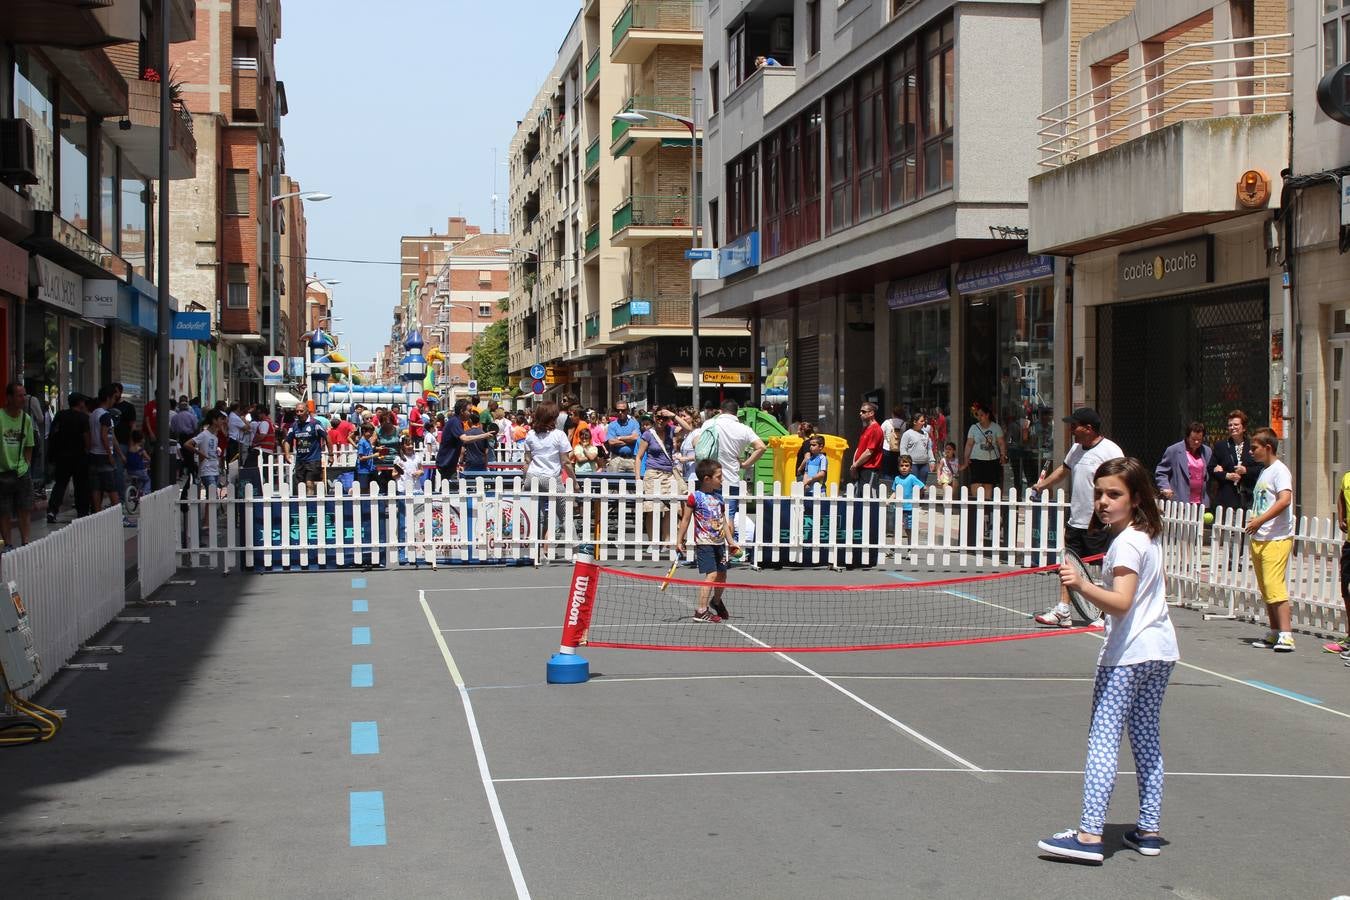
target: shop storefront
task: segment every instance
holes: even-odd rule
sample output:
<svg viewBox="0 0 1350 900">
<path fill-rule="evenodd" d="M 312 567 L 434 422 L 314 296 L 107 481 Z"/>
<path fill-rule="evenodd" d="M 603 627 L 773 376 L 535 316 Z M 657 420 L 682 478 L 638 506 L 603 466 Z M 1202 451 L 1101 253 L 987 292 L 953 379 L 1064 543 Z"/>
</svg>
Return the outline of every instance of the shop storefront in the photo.
<svg viewBox="0 0 1350 900">
<path fill-rule="evenodd" d="M 899 405 L 910 410 L 939 408 L 950 413 L 951 381 L 952 299 L 949 270 L 942 269 L 911 278 L 889 282 L 885 290 L 886 303 L 890 313 L 890 336 L 894 401 L 887 406 Z M 890 411 L 882 410 L 883 417 Z"/>
<path fill-rule="evenodd" d="M 6 362 L 4 371 L 0 381 L 9 382 L 17 373 L 15 363 L 18 357 L 12 343 L 14 317 L 22 298 L 27 297 L 28 287 L 29 254 L 25 250 L 5 240 L 0 238 L 0 352 Z"/>
<path fill-rule="evenodd" d="M 672 405 L 688 406 L 692 399 L 692 346 L 689 337 L 653 338 L 618 348 L 613 395 L 615 399 L 624 399 L 634 411 Z M 727 399 L 734 399 L 743 404 L 750 402 L 753 385 L 754 367 L 750 337 L 709 337 L 700 338 L 700 404 L 719 404 Z"/>
<path fill-rule="evenodd" d="M 1062 428 L 1054 411 L 1055 356 L 1054 259 L 1048 256 L 1032 256 L 1019 251 L 964 263 L 956 269 L 956 287 L 964 307 L 963 380 L 965 400 L 989 404 L 1004 431 L 1008 446 L 1009 465 L 1005 469 L 1005 486 L 1021 492 L 1037 480 L 1040 470 L 1053 468 L 1055 435 Z"/>
</svg>

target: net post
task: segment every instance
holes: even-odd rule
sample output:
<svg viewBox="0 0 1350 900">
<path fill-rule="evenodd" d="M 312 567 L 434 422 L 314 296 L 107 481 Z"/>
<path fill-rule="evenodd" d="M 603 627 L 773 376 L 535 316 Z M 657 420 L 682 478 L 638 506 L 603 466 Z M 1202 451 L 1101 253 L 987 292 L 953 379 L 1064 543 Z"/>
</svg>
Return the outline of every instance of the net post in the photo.
<svg viewBox="0 0 1350 900">
<path fill-rule="evenodd" d="M 597 590 L 598 573 L 592 545 L 581 545 L 573 555 L 574 567 L 565 605 L 562 638 L 558 652 L 551 656 L 546 666 L 546 681 L 550 684 L 568 684 L 585 683 L 589 678 L 589 661 L 577 652 L 577 647 L 585 644 Z"/>
</svg>

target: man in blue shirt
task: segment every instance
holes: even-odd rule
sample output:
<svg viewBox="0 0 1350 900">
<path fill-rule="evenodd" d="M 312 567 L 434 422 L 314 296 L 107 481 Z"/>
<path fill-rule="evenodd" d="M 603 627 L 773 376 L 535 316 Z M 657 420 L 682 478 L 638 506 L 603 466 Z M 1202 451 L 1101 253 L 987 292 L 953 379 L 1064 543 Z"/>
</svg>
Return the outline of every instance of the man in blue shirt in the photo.
<svg viewBox="0 0 1350 900">
<path fill-rule="evenodd" d="M 294 475 L 293 480 L 296 485 L 303 481 L 308 489 L 312 490 L 316 481 L 327 481 L 324 451 L 328 451 L 328 462 L 331 462 L 332 452 L 328 445 L 326 430 L 310 417 L 308 407 L 302 404 L 295 407 L 296 418 L 283 443 L 283 452 L 288 462 L 294 452 Z"/>
<path fill-rule="evenodd" d="M 608 425 L 606 431 L 606 445 L 612 458 L 608 467 L 610 471 L 620 472 L 632 474 L 636 474 L 636 454 L 640 431 L 639 423 L 629 416 L 628 405 L 625 401 L 619 401 L 615 407 L 616 420 Z"/>
</svg>

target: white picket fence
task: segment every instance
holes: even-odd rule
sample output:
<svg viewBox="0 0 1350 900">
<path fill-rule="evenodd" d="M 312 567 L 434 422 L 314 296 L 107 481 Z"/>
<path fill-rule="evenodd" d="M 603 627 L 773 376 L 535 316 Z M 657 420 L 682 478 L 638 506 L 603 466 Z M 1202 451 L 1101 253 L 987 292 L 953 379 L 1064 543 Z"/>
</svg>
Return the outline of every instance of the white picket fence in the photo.
<svg viewBox="0 0 1350 900">
<path fill-rule="evenodd" d="M 568 561 L 577 545 L 592 544 L 599 559 L 669 561 L 675 557 L 679 508 L 688 490 L 656 495 L 644 493 L 641 481 L 625 475 L 594 475 L 561 482 L 527 483 L 520 476 L 467 479 L 430 486 L 426 492 L 408 496 L 395 481 L 384 491 L 373 485 L 367 493 L 320 484 L 313 493 L 285 486 L 256 493 L 246 485 L 244 498 L 199 490 L 184 502 L 182 565 L 263 570 L 493 562 L 503 563 Z M 1067 506 L 1062 496 L 1031 499 L 996 492 L 990 500 L 934 489 L 913 501 L 913 528 L 905 532 L 902 504 L 884 491 L 807 497 L 796 484 L 787 495 L 769 493 L 761 484 L 753 494 L 738 498 L 742 511 L 736 522 L 755 565 L 824 564 L 840 567 L 915 564 L 944 567 L 1037 565 L 1057 557 Z"/>
<path fill-rule="evenodd" d="M 181 526 L 180 486 L 174 485 L 142 496 L 139 509 L 137 543 L 137 564 L 141 599 L 148 598 L 173 576 L 177 567 L 177 555 L 170 551 L 179 545 Z"/>
<path fill-rule="evenodd" d="M 114 506 L 92 515 L 81 518 L 43 538 L 0 557 L 0 579 L 16 582 L 27 607 L 42 669 L 39 680 L 22 694 L 32 696 L 79 650 L 82 644 L 115 618 L 125 605 L 125 543 L 121 506 Z"/>
</svg>

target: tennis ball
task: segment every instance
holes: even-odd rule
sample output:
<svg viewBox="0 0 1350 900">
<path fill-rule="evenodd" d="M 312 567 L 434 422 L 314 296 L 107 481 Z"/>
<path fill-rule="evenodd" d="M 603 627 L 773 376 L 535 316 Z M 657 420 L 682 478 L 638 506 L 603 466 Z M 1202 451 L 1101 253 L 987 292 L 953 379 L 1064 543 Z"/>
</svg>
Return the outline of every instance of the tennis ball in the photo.
<svg viewBox="0 0 1350 900">
<path fill-rule="evenodd" d="M 1212 525 L 1214 521 L 1214 513 L 1206 511 L 1203 516 L 1203 520 L 1204 524 L 1208 525 Z"/>
</svg>

